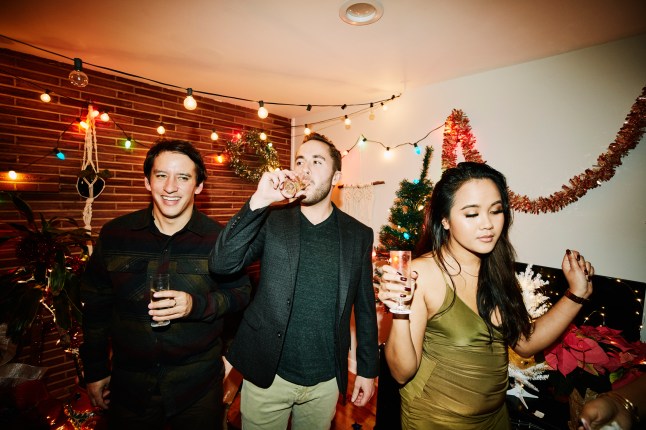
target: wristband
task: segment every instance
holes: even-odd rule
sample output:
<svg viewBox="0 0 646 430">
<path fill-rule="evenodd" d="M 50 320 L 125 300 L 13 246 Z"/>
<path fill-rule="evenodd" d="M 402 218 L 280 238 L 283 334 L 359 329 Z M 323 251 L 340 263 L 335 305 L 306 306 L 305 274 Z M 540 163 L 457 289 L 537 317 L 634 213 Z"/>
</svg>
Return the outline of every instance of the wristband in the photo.
<svg viewBox="0 0 646 430">
<path fill-rule="evenodd" d="M 589 299 L 578 296 L 573 293 L 568 289 L 565 293 L 564 296 L 576 303 L 579 304 L 583 305 L 587 304 L 590 300 Z"/>
<path fill-rule="evenodd" d="M 619 402 L 622 407 L 627 411 L 632 420 L 633 424 L 639 423 L 639 416 L 637 407 L 629 400 L 625 397 L 620 394 L 613 391 L 608 391 L 610 392 L 605 392 L 596 397 L 609 397 L 614 399 Z"/>
</svg>

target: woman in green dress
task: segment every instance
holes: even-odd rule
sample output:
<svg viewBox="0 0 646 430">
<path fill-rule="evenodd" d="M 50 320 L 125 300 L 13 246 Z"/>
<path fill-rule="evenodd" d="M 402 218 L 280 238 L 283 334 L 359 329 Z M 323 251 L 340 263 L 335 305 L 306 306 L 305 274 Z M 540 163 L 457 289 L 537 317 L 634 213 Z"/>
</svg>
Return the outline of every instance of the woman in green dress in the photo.
<svg viewBox="0 0 646 430">
<path fill-rule="evenodd" d="M 569 285 L 566 295 L 541 317 L 532 321 L 525 307 L 514 269 L 515 252 L 508 238 L 511 216 L 506 181 L 502 174 L 485 164 L 466 162 L 446 170 L 436 185 L 427 209 L 422 233 L 412 265 L 416 281 L 410 314 L 402 315 L 393 314 L 393 323 L 385 348 L 386 358 L 393 377 L 403 386 L 400 391 L 402 399 L 401 419 L 403 429 L 511 429 L 505 401 L 508 384 L 508 346 L 523 357 L 529 357 L 549 346 L 568 326 L 592 292 L 591 277 L 595 270 L 579 252 L 567 250 L 561 266 Z M 380 286 L 379 299 L 390 308 L 395 306 L 397 297 L 404 294 L 401 274 L 386 266 Z"/>
</svg>

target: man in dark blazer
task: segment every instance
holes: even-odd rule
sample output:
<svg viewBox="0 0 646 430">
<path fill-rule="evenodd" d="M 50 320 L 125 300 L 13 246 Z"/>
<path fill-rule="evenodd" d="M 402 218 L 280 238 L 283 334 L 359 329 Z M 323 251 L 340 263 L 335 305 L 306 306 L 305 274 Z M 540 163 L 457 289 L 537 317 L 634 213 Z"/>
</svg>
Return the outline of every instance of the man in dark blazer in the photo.
<svg viewBox="0 0 646 430">
<path fill-rule="evenodd" d="M 348 381 L 348 354 L 350 347 L 350 319 L 354 309 L 357 341 L 357 376 L 350 400 L 357 406 L 365 406 L 374 393 L 374 379 L 378 374 L 378 346 L 374 291 L 372 284 L 372 230 L 340 210 L 331 202 L 331 192 L 341 176 L 341 154 L 325 136 L 313 134 L 308 136 L 297 152 L 294 171 L 284 170 L 264 173 L 253 196 L 229 222 L 220 236 L 210 260 L 210 270 L 222 274 L 237 272 L 257 260 L 261 263 L 260 281 L 254 298 L 247 309 L 226 357 L 243 376 L 241 411 L 244 430 L 285 429 L 290 418 L 293 430 L 330 429 L 340 392 L 345 397 Z M 271 205 L 285 200 L 284 186 L 295 179 L 307 184 L 288 205 Z"/>
</svg>

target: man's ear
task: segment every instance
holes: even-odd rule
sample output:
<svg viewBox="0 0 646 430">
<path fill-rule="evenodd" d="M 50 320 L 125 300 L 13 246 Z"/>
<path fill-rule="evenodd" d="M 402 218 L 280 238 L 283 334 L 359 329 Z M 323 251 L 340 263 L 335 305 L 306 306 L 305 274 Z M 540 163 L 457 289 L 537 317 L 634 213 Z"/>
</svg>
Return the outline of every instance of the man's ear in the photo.
<svg viewBox="0 0 646 430">
<path fill-rule="evenodd" d="M 341 171 L 336 171 L 333 176 L 332 180 L 332 184 L 333 186 L 337 184 L 340 180 L 342 176 L 342 175 Z"/>
</svg>

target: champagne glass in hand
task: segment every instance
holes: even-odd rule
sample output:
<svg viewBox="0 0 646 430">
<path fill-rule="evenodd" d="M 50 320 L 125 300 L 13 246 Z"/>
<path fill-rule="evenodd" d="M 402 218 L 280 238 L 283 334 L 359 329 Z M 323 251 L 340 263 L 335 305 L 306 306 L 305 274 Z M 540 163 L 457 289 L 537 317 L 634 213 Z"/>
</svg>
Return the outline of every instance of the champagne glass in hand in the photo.
<svg viewBox="0 0 646 430">
<path fill-rule="evenodd" d="M 390 266 L 392 267 L 401 275 L 399 283 L 403 284 L 403 290 L 396 299 L 397 305 L 390 308 L 390 312 L 398 314 L 410 314 L 411 312 L 410 307 L 413 295 L 411 277 L 411 251 L 392 250 L 390 253 Z"/>
<path fill-rule="evenodd" d="M 167 300 L 167 298 L 158 298 L 154 297 L 154 293 L 160 291 L 166 291 L 170 289 L 169 280 L 169 274 L 155 274 L 148 276 L 148 283 L 152 302 Z M 156 321 L 152 320 L 150 325 L 153 327 L 162 327 L 170 324 L 170 320 Z"/>
</svg>

